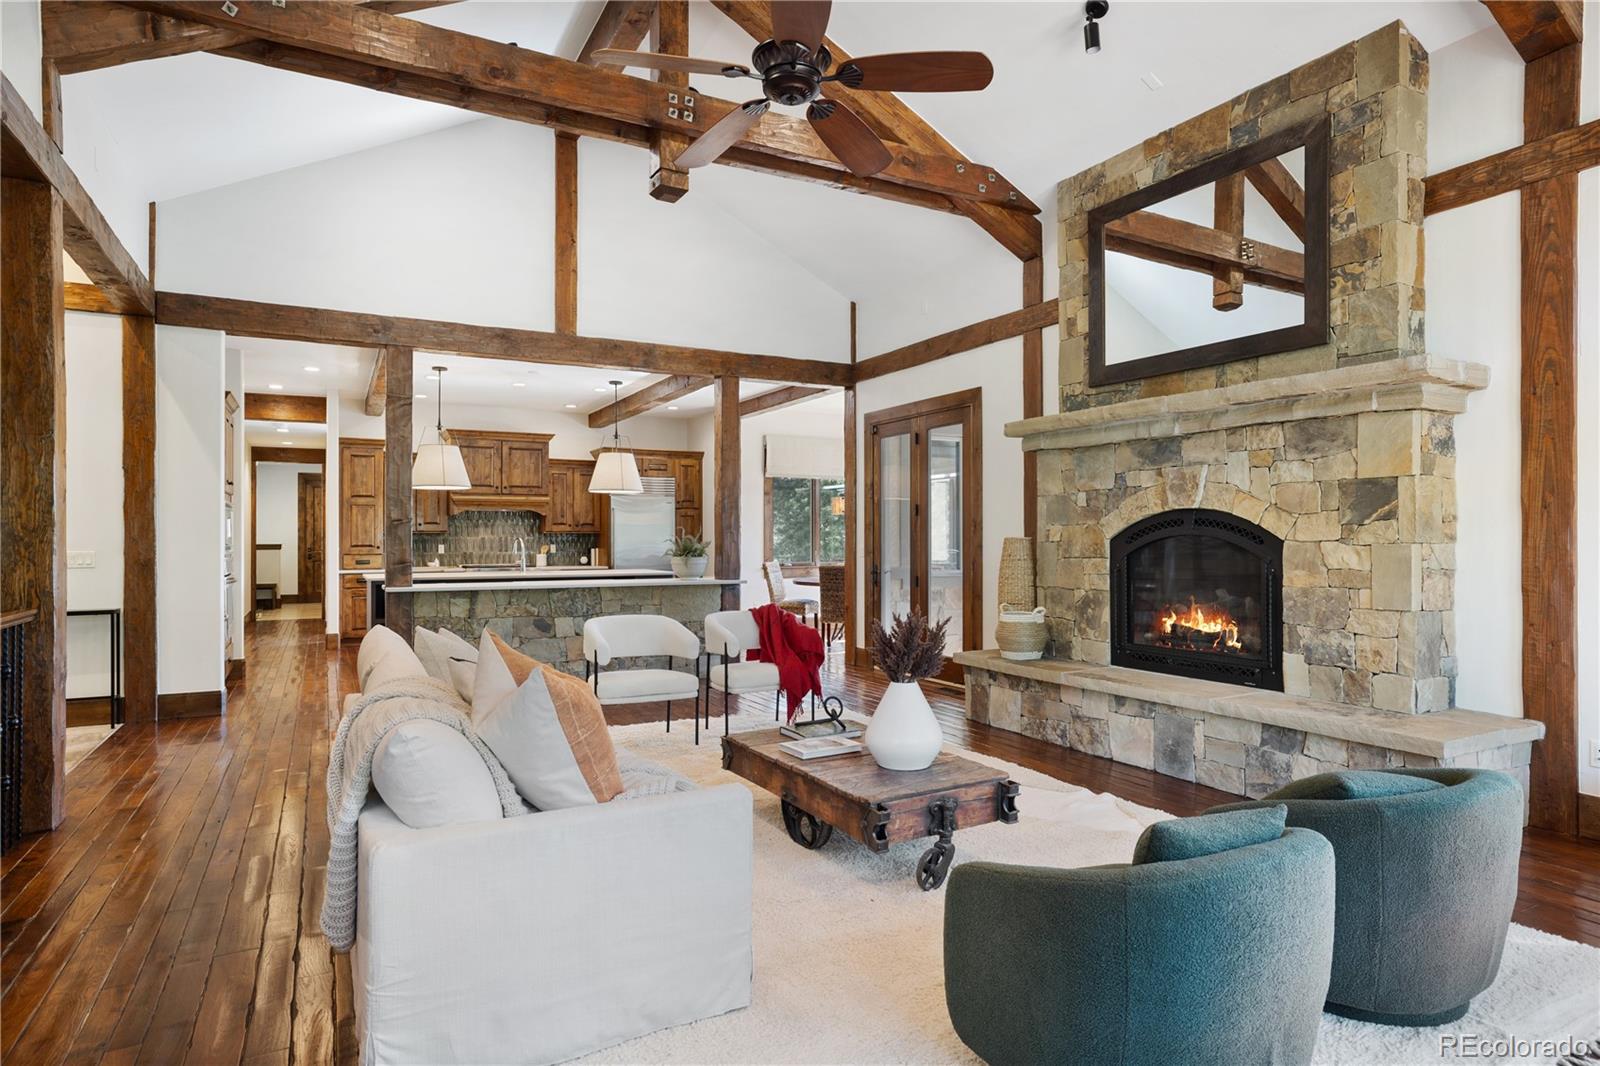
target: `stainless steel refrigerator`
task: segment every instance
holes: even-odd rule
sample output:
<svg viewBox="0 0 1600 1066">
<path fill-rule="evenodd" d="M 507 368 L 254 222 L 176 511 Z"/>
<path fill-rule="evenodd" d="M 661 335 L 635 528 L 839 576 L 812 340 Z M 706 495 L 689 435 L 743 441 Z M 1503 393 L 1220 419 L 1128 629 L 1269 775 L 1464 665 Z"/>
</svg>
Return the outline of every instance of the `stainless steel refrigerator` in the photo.
<svg viewBox="0 0 1600 1066">
<path fill-rule="evenodd" d="M 644 491 L 638 495 L 612 495 L 610 502 L 610 566 L 619 569 L 633 568 L 671 570 L 668 554 L 669 543 L 675 534 L 675 480 L 671 478 L 647 478 L 642 479 Z"/>
</svg>

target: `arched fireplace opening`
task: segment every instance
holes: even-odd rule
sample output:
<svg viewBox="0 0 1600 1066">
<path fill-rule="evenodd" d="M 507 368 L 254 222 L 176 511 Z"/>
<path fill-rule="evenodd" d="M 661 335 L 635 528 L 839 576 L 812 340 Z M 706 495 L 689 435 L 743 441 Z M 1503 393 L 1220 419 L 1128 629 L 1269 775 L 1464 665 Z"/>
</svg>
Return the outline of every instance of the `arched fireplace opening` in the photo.
<svg viewBox="0 0 1600 1066">
<path fill-rule="evenodd" d="M 1282 577 L 1283 541 L 1255 524 L 1218 510 L 1194 509 L 1163 512 L 1130 525 L 1111 540 L 1111 664 L 1281 691 Z"/>
</svg>

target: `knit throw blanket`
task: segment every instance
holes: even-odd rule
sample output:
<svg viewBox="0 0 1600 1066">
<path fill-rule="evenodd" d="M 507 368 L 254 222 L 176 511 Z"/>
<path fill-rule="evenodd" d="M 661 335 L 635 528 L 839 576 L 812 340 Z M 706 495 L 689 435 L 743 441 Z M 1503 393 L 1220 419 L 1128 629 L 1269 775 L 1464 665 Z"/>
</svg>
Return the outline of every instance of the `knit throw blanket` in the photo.
<svg viewBox="0 0 1600 1066">
<path fill-rule="evenodd" d="M 394 680 L 363 694 L 341 721 L 331 749 L 327 774 L 327 815 L 330 839 L 321 927 L 334 951 L 346 953 L 354 942 L 357 892 L 358 818 L 365 804 L 371 781 L 372 761 L 379 745 L 392 729 L 408 721 L 426 719 L 443 723 L 465 735 L 481 756 L 492 777 L 506 818 L 532 811 L 516 791 L 500 762 L 470 727 L 469 711 L 451 683 L 428 677 L 413 677 Z M 347 750 L 347 739 L 356 721 L 366 718 L 360 750 Z M 372 716 L 380 716 L 375 729 Z"/>
</svg>

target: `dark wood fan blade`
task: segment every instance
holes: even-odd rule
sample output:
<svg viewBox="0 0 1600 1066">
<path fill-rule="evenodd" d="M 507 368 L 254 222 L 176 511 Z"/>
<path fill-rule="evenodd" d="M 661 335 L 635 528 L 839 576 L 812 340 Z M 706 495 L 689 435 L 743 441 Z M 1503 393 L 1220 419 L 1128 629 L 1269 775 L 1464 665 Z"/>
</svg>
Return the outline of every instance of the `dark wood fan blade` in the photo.
<svg viewBox="0 0 1600 1066">
<path fill-rule="evenodd" d="M 745 133 L 758 122 L 770 105 L 767 100 L 756 100 L 745 103 L 735 110 L 731 111 L 697 138 L 677 157 L 676 164 L 679 168 L 690 169 L 709 164 L 742 138 Z"/>
<path fill-rule="evenodd" d="M 742 77 L 750 75 L 750 69 L 739 64 L 665 54 L 633 51 L 618 49 L 596 49 L 592 55 L 596 63 L 616 66 Z"/>
<path fill-rule="evenodd" d="M 915 91 L 919 92 L 974 91 L 988 87 L 993 77 L 993 66 L 983 53 L 960 51 L 930 51 L 858 57 L 841 66 L 832 78 L 854 89 L 881 91 Z"/>
<path fill-rule="evenodd" d="M 793 40 L 804 44 L 814 52 L 824 36 L 831 12 L 831 0 L 776 0 L 771 4 L 773 38 L 778 41 Z"/>
<path fill-rule="evenodd" d="M 808 108 L 807 117 L 827 147 L 853 173 L 862 177 L 874 175 L 888 166 L 892 159 L 891 153 L 879 138 L 852 110 L 835 100 L 818 100 Z"/>
</svg>

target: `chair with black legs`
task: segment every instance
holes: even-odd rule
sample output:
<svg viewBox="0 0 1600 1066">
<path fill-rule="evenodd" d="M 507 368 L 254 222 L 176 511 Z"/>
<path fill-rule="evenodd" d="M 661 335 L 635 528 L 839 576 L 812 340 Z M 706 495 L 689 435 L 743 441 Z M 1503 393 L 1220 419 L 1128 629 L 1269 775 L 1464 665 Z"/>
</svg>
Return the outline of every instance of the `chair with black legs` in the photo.
<svg viewBox="0 0 1600 1066">
<path fill-rule="evenodd" d="M 722 692 L 725 730 L 727 736 L 733 697 L 770 691 L 775 694 L 775 721 L 781 705 L 778 668 L 775 663 L 742 661 L 744 653 L 760 648 L 759 631 L 750 612 L 741 609 L 709 613 L 705 619 L 705 709 L 708 729 L 712 688 Z"/>
<path fill-rule="evenodd" d="M 670 733 L 672 701 L 692 699 L 695 703 L 694 714 L 695 743 L 699 742 L 701 684 L 698 674 L 700 642 L 689 629 L 677 620 L 657 615 L 620 615 L 588 619 L 583 628 L 583 647 L 589 679 L 602 706 L 666 702 L 666 728 Z M 668 668 L 626 668 L 606 669 L 615 659 L 655 658 L 666 657 Z M 674 659 L 683 659 L 697 665 L 695 674 L 671 668 Z"/>
</svg>

